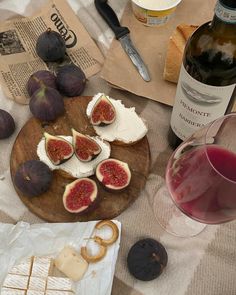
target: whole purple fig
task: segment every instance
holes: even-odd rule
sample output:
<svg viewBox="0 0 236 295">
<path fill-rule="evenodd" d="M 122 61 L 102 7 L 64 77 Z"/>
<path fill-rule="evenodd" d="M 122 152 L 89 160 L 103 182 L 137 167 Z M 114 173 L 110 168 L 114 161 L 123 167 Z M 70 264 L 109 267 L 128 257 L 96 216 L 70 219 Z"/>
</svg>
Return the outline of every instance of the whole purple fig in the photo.
<svg viewBox="0 0 236 295">
<path fill-rule="evenodd" d="M 80 95 L 83 91 L 85 87 L 86 81 L 86 77 L 84 73 L 80 68 L 73 64 L 68 64 L 70 65 L 65 65 L 59 68 L 58 72 L 57 73 L 56 81 L 58 90 L 65 95 L 71 97 Z"/>
<path fill-rule="evenodd" d="M 65 110 L 64 105 L 63 97 L 61 95 L 57 90 L 49 87 L 44 86 L 39 89 L 35 91 L 31 98 L 29 105 L 30 110 L 33 115 L 37 118 L 42 121 L 53 121 L 58 117 L 63 114 Z"/>
<path fill-rule="evenodd" d="M 63 59 L 65 55 L 66 49 L 65 41 L 59 33 L 54 31 L 49 28 L 47 30 L 38 37 L 36 45 L 36 51 L 39 56 L 43 61 L 48 62 L 52 62 L 56 61 L 61 60 Z"/>
<path fill-rule="evenodd" d="M 38 160 L 31 160 L 24 162 L 17 170 L 14 178 L 14 182 L 17 188 L 24 194 L 28 196 L 37 196 L 42 194 L 46 192 L 49 188 L 51 184 L 52 180 L 52 173 L 48 166 L 44 163 Z"/>
<path fill-rule="evenodd" d="M 0 139 L 4 139 L 10 137 L 13 133 L 15 129 L 15 123 L 13 118 L 7 111 L 0 109 Z"/>
<path fill-rule="evenodd" d="M 32 74 L 29 79 L 26 86 L 29 96 L 32 96 L 35 91 L 39 89 L 42 85 L 56 89 L 56 79 L 55 75 L 51 72 L 47 70 L 41 70 Z"/>
</svg>

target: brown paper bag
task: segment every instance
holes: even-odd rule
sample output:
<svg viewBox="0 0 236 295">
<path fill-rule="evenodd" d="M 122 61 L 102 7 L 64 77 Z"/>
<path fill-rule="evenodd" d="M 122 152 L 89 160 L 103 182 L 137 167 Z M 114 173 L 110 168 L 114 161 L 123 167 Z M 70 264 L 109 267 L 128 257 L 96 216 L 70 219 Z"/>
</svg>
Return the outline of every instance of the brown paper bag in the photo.
<svg viewBox="0 0 236 295">
<path fill-rule="evenodd" d="M 208 21 L 213 17 L 216 0 L 183 0 L 177 8 L 174 16 L 166 25 L 159 27 L 147 27 L 137 21 L 132 12 L 130 2 L 126 8 L 121 23 L 129 28 L 132 41 L 142 57 L 150 72 L 152 81 L 146 83 L 138 73 L 121 46 L 119 41 L 114 40 L 107 55 L 105 63 L 100 76 L 114 86 L 126 90 L 135 94 L 141 96 L 169 105 L 173 105 L 176 88 L 176 84 L 163 80 L 163 73 L 168 43 L 171 35 L 179 23 L 198 25 Z"/>
</svg>

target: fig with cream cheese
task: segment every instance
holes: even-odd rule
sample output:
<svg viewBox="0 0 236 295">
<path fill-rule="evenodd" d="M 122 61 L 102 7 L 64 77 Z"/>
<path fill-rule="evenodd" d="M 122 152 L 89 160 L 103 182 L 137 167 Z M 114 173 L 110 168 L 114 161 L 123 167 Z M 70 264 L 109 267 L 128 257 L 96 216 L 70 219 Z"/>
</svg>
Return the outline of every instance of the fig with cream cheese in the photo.
<svg viewBox="0 0 236 295">
<path fill-rule="evenodd" d="M 92 125 L 100 126 L 107 125 L 108 125 L 114 122 L 116 118 L 116 112 L 114 107 L 108 97 L 104 95 L 101 95 L 101 96 L 97 101 L 93 107 L 90 116 L 90 120 Z"/>
<path fill-rule="evenodd" d="M 102 160 L 104 161 L 100 162 L 96 168 L 96 176 L 99 181 L 107 188 L 113 190 L 120 190 L 125 188 L 129 185 L 131 178 L 131 173 L 128 164 L 119 160 L 110 158 L 111 159 Z"/>
<path fill-rule="evenodd" d="M 57 136 L 54 136 L 46 132 L 44 133 L 45 141 L 45 150 L 47 154 L 48 158 L 49 158 L 53 165 L 59 165 L 64 162 L 68 160 L 72 157 L 74 152 L 72 144 L 66 140 L 61 137 Z"/>
<path fill-rule="evenodd" d="M 86 162 L 88 162 L 92 160 L 96 157 L 101 153 L 101 148 L 100 146 L 95 140 L 88 136 L 78 132 L 76 130 L 72 129 L 73 139 L 73 144 L 76 157 L 81 161 Z"/>
<path fill-rule="evenodd" d="M 97 194 L 98 192 L 96 183 L 92 180 L 88 178 L 80 178 L 67 185 L 64 192 L 63 197 L 63 203 L 66 210 L 72 213 L 82 214 L 86 212 L 94 206 L 97 199 Z"/>
</svg>

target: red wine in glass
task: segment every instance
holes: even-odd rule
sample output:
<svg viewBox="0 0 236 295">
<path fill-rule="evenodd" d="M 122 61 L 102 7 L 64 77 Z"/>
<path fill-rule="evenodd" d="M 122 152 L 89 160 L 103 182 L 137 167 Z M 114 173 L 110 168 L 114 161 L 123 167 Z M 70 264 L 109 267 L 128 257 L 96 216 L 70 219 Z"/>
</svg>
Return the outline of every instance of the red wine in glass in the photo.
<svg viewBox="0 0 236 295">
<path fill-rule="evenodd" d="M 184 152 L 180 158 L 170 160 L 167 168 L 166 175 L 167 185 L 172 199 L 181 211 L 190 217 L 198 221 L 209 224 L 217 224 L 230 221 L 236 218 L 236 154 L 223 147 L 217 145 L 203 145 Z"/>
</svg>

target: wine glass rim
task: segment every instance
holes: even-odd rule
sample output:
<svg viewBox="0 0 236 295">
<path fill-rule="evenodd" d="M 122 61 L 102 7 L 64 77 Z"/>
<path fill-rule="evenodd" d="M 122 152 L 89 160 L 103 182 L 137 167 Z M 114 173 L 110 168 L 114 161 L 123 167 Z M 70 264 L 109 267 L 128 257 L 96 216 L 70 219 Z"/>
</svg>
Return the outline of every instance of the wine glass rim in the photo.
<svg viewBox="0 0 236 295">
<path fill-rule="evenodd" d="M 210 124 L 209 125 L 206 131 L 206 133 L 204 137 L 204 145 L 205 153 L 207 157 L 208 161 L 213 169 L 215 170 L 217 174 L 218 174 L 224 179 L 231 183 L 236 184 L 236 181 L 233 180 L 223 175 L 214 165 L 210 159 L 208 155 L 207 148 L 207 147 L 209 144 L 207 142 L 207 137 L 208 133 L 210 130 L 217 122 L 222 121 L 222 124 L 224 120 L 231 117 L 235 117 L 236 119 L 236 112 L 234 113 L 230 113 L 232 114 L 225 115 L 215 120 Z M 229 149 L 225 148 L 223 149 L 227 150 Z M 213 144 L 214 146 L 214 143 Z"/>
</svg>

